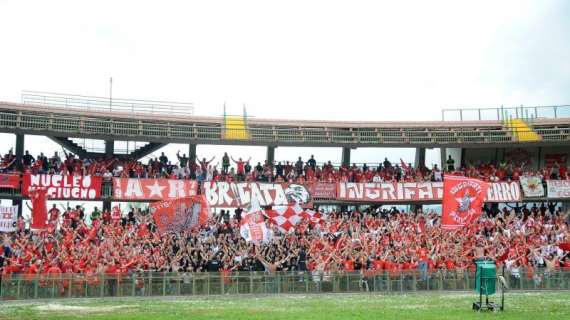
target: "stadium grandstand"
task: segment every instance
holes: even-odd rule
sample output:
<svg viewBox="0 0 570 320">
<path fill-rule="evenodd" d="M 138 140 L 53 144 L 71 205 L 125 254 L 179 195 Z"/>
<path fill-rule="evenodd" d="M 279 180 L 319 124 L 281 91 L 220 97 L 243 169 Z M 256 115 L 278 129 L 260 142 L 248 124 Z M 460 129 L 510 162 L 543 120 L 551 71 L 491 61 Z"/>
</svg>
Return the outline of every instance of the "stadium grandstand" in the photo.
<svg viewBox="0 0 570 320">
<path fill-rule="evenodd" d="M 552 117 L 539 117 L 538 111 L 546 108 L 483 109 L 476 113 L 494 113 L 495 119 L 462 120 L 465 110 L 444 110 L 442 121 L 394 123 L 253 120 L 246 117 L 205 118 L 183 113 L 190 105 L 125 100 L 104 102 L 97 98 L 25 92 L 22 103 L 0 103 L 0 130 L 16 134 L 16 146 L 7 146 L 0 165 L 3 196 L 12 200 L 13 225 L 9 227 L 10 208 L 6 206 L 1 261 L 3 298 L 100 296 L 170 294 L 201 294 L 206 290 L 201 277 L 184 280 L 175 275 L 203 273 L 213 278 L 206 289 L 221 293 L 275 292 L 300 290 L 291 284 L 301 283 L 304 291 L 347 291 L 428 290 L 441 286 L 468 289 L 474 268 L 473 259 L 487 257 L 507 269 L 511 288 L 541 288 L 568 287 L 565 270 L 570 268 L 568 194 L 570 179 L 567 162 L 570 138 L 568 107 L 549 107 Z M 442 202 L 445 176 L 465 176 L 489 183 L 482 215 L 478 222 L 450 233 L 442 231 L 441 210 L 421 206 Z M 216 144 L 267 145 L 267 159 L 256 163 L 224 153 L 198 159 L 195 146 L 200 143 Z M 416 155 L 413 164 L 400 159 L 379 158 L 358 165 L 350 162 L 350 150 L 377 145 L 415 147 Z M 304 155 L 283 162 L 273 160 L 275 148 L 283 145 L 320 147 L 332 145 L 342 147 L 342 164 Z M 45 135 L 62 146 L 63 152 L 32 154 L 24 148 L 25 135 Z M 140 160 L 171 142 L 188 141 L 188 153 L 170 159 L 163 153 L 144 162 Z M 115 140 L 144 138 L 132 152 L 115 154 Z M 160 218 L 152 203 L 168 202 L 177 209 L 173 214 L 191 217 Z M 102 206 L 47 206 L 46 200 L 103 202 Z M 72 139 L 104 139 L 105 149 L 97 153 Z M 440 148 L 441 162 L 428 167 L 424 162 L 426 148 Z M 189 211 L 174 202 L 182 198 L 191 199 L 188 207 L 203 205 L 205 210 Z M 251 272 L 262 272 L 263 289 L 255 289 Z M 25 199 L 32 199 L 31 216 L 21 214 Z M 461 112 L 458 120 L 446 121 L 452 112 Z M 159 289 L 152 289 L 156 279 L 165 285 Z M 168 117 L 154 107 L 171 110 Z M 43 189 L 43 203 L 37 202 Z"/>
</svg>

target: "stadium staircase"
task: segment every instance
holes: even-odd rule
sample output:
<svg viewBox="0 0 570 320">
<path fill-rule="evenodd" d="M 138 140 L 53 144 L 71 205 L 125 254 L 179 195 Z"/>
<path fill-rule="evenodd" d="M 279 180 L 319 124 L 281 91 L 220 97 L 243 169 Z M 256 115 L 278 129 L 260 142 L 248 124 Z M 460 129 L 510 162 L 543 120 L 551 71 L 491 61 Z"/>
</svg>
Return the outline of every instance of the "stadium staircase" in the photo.
<svg viewBox="0 0 570 320">
<path fill-rule="evenodd" d="M 528 142 L 539 141 L 543 138 L 533 129 L 531 125 L 524 120 L 519 118 L 515 118 L 513 119 L 508 119 L 504 121 L 504 124 L 507 129 L 512 132 L 516 140 L 522 142 Z"/>
<path fill-rule="evenodd" d="M 93 159 L 105 157 L 103 150 L 99 150 L 96 148 L 91 148 L 80 138 L 75 139 L 73 138 L 64 137 L 48 136 L 48 138 L 76 155 L 82 159 L 89 158 Z M 158 150 L 166 145 L 166 143 L 161 143 L 149 142 L 133 150 L 115 150 L 115 156 L 119 158 L 124 157 L 140 159 Z"/>
<path fill-rule="evenodd" d="M 226 115 L 224 110 L 224 123 L 223 138 L 227 140 L 250 140 L 250 135 L 247 123 L 247 117 L 246 112 L 244 107 L 243 115 L 240 116 Z"/>
</svg>

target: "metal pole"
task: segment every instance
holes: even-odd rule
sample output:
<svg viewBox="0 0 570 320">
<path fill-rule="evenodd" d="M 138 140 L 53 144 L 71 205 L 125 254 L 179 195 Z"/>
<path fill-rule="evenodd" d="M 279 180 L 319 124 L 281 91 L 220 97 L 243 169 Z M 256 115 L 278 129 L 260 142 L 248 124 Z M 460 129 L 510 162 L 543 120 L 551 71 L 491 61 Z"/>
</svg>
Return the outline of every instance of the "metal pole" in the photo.
<svg viewBox="0 0 570 320">
<path fill-rule="evenodd" d="M 110 87 L 109 104 L 109 111 L 112 111 L 112 89 L 113 79 L 114 78 L 110 77 Z"/>
</svg>

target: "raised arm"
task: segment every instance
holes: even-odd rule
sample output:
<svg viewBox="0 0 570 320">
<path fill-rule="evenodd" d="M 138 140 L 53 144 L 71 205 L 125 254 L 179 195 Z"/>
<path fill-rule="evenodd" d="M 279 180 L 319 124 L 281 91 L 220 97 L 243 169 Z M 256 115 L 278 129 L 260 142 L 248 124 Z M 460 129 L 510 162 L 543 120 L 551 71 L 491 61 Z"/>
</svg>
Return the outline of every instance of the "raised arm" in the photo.
<svg viewBox="0 0 570 320">
<path fill-rule="evenodd" d="M 291 258 L 293 254 L 291 252 L 288 256 L 281 260 L 276 262 L 275 264 L 278 265 L 280 265 Z"/>
<path fill-rule="evenodd" d="M 269 263 L 258 253 L 256 253 L 256 258 L 265 266 L 269 265 Z"/>
</svg>

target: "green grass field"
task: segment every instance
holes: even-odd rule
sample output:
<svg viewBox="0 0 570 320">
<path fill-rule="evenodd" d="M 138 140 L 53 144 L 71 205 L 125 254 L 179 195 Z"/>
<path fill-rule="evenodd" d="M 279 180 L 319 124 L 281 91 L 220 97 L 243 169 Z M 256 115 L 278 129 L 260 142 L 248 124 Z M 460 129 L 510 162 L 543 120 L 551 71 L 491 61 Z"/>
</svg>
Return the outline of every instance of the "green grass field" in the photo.
<svg viewBox="0 0 570 320">
<path fill-rule="evenodd" d="M 507 294 L 505 312 L 492 313 L 488 312 L 478 314 L 471 310 L 472 303 L 477 298 L 473 293 L 435 293 L 396 295 L 343 294 L 333 295 L 287 295 L 262 297 L 246 296 L 221 296 L 205 298 L 145 298 L 56 300 L 27 302 L 0 302 L 0 319 L 137 319 L 150 319 L 154 320 L 169 319 L 365 319 L 525 319 L 533 320 L 546 319 L 570 319 L 570 292 L 533 292 Z"/>
</svg>

